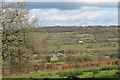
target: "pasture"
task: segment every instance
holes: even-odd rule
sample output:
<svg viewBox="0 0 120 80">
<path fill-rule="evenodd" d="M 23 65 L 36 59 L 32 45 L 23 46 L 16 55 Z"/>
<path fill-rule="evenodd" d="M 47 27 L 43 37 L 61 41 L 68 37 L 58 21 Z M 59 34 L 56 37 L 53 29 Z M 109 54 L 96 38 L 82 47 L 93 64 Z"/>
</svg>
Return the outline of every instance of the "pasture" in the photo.
<svg viewBox="0 0 120 80">
<path fill-rule="evenodd" d="M 31 61 L 34 66 L 27 65 L 30 67 L 30 70 L 26 70 L 29 72 L 24 72 L 20 74 L 18 73 L 10 74 L 6 74 L 10 72 L 7 69 L 7 67 L 4 67 L 4 71 L 5 73 L 3 77 L 20 78 L 70 78 L 74 77 L 81 78 L 118 78 L 118 75 L 119 73 L 116 66 L 119 64 L 118 50 L 119 46 L 118 44 L 119 38 L 118 34 L 117 33 L 117 28 L 109 27 L 101 27 L 99 30 L 98 27 L 92 28 L 83 27 L 79 29 L 79 27 L 75 29 L 75 27 L 70 27 L 70 30 L 73 30 L 71 31 L 67 31 L 67 29 L 62 27 L 63 31 L 59 29 L 60 27 L 55 28 L 51 29 L 49 27 L 45 27 L 46 31 L 42 32 L 42 28 L 38 29 L 32 33 L 32 39 L 34 44 L 33 46 L 34 50 L 35 50 L 33 55 L 30 57 L 32 58 Z M 50 57 L 51 54 L 57 55 L 57 53 L 64 54 L 67 56 L 60 56 Z M 107 64 L 108 65 L 107 67 L 103 66 Z M 3 65 L 8 64 L 4 62 Z M 35 67 L 35 64 L 36 65 L 38 66 Z M 52 30 L 55 29 L 57 30 Z"/>
</svg>

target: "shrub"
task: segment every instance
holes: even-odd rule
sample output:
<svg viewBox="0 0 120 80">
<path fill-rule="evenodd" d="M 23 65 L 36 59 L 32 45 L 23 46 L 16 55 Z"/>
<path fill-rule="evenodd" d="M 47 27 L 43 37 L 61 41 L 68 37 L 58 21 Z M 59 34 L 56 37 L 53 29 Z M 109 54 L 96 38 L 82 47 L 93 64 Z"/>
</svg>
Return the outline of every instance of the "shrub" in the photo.
<svg viewBox="0 0 120 80">
<path fill-rule="evenodd" d="M 60 77 L 66 76 L 70 77 L 68 76 L 73 76 L 82 75 L 83 73 L 83 71 L 77 69 L 75 70 L 74 68 L 73 70 L 67 71 L 62 71 L 58 73 Z"/>
</svg>

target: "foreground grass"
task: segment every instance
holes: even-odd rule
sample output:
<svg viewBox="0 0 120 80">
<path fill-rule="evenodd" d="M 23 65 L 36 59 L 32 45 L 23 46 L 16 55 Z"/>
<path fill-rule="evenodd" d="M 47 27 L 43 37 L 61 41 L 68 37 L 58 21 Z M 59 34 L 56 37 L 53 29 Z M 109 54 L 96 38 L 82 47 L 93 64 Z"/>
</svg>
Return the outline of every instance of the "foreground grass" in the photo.
<svg viewBox="0 0 120 80">
<path fill-rule="evenodd" d="M 118 78 L 118 74 L 115 73 L 118 73 L 118 70 L 106 70 L 104 71 L 99 71 L 98 73 L 90 72 L 84 72 L 83 75 L 78 76 L 78 77 L 83 78 Z"/>
<path fill-rule="evenodd" d="M 82 75 L 77 75 L 78 78 L 119 78 L 118 74 L 115 73 L 118 73 L 118 70 L 106 70 L 104 71 L 99 71 L 98 73 L 88 72 L 83 72 Z M 17 76 L 7 77 L 10 78 L 68 78 L 68 76 L 64 76 L 61 77 L 59 74 L 56 73 L 59 71 L 54 71 L 56 72 L 44 73 L 46 74 L 40 73 L 33 73 L 25 75 Z M 69 75 L 70 78 L 72 76 L 70 75 Z"/>
<path fill-rule="evenodd" d="M 98 67 L 85 68 L 79 69 L 81 68 L 77 69 L 64 70 L 60 71 L 54 71 L 46 70 L 42 72 L 41 71 L 37 73 L 33 73 L 35 72 L 31 73 L 18 76 L 8 76 L 5 78 L 70 78 L 74 76 L 74 77 L 81 78 L 119 78 L 118 74 L 119 75 L 120 74 L 118 70 L 117 71 L 117 66 L 102 66 L 104 67 L 96 68 Z"/>
</svg>

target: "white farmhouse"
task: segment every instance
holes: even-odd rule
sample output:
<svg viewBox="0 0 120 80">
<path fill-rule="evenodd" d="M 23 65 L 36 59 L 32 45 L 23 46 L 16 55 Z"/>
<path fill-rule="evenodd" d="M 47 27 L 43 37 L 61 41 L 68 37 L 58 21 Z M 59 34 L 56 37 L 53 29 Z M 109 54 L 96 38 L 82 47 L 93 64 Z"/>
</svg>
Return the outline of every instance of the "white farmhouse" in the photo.
<svg viewBox="0 0 120 80">
<path fill-rule="evenodd" d="M 83 41 L 78 41 L 81 43 L 83 43 Z"/>
</svg>

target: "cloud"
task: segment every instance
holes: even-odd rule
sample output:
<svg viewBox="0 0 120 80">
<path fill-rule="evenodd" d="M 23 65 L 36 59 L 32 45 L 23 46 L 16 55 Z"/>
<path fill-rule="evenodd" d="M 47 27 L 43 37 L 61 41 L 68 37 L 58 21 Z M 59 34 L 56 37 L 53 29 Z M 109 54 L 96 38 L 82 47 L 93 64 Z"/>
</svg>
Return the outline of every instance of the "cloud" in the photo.
<svg viewBox="0 0 120 80">
<path fill-rule="evenodd" d="M 103 8 L 97 7 L 86 7 L 88 6 L 84 7 L 84 6 L 78 9 L 72 10 L 61 10 L 53 8 L 54 9 L 34 9 L 30 10 L 30 13 L 33 14 L 37 14 L 38 17 L 39 15 L 39 20 L 42 24 L 43 26 L 47 25 L 51 26 L 59 24 L 60 25 L 107 25 L 116 24 L 117 26 L 117 16 L 118 18 L 117 14 L 118 16 L 117 10 L 116 12 L 104 11 L 104 10 L 102 11 Z"/>
<path fill-rule="evenodd" d="M 65 10 L 69 9 L 70 10 L 75 9 L 79 9 L 79 8 L 84 6 L 87 7 L 85 6 L 94 7 L 101 7 L 108 8 L 115 7 L 113 8 L 117 7 L 116 8 L 118 7 L 118 3 L 116 2 L 31 2 L 33 3 L 28 3 L 26 7 L 25 8 L 33 9 L 38 8 L 36 9 L 41 8 L 45 9 L 56 8 L 61 10 Z"/>
</svg>

